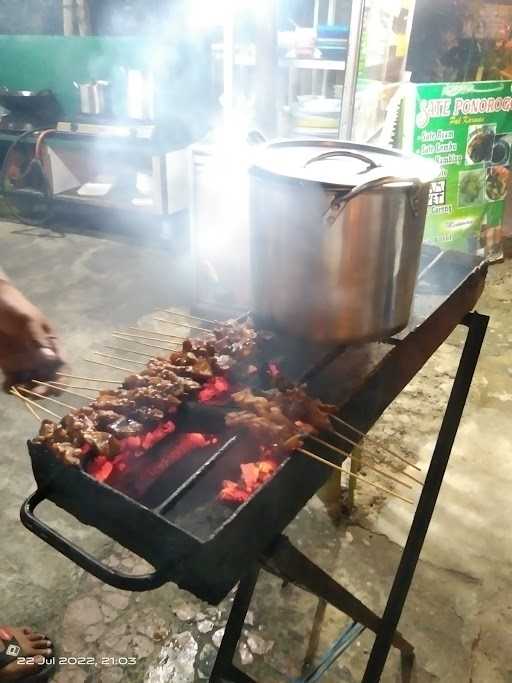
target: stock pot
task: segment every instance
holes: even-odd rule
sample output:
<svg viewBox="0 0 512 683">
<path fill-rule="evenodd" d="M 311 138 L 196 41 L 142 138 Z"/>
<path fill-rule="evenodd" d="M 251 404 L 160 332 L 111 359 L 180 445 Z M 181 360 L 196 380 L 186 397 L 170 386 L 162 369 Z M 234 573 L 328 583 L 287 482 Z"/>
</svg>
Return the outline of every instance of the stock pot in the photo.
<svg viewBox="0 0 512 683">
<path fill-rule="evenodd" d="M 353 343 L 387 338 L 408 324 L 418 268 L 428 201 L 429 184 L 439 176 L 440 169 L 434 162 L 393 150 L 355 143 L 312 140 L 287 140 L 267 143 L 260 148 L 250 169 L 250 208 L 252 309 L 260 324 L 316 342 Z"/>
<path fill-rule="evenodd" d="M 111 85 L 109 82 L 100 80 L 82 84 L 74 83 L 75 87 L 79 90 L 80 100 L 80 113 L 87 115 L 107 115 L 111 114 Z"/>
</svg>

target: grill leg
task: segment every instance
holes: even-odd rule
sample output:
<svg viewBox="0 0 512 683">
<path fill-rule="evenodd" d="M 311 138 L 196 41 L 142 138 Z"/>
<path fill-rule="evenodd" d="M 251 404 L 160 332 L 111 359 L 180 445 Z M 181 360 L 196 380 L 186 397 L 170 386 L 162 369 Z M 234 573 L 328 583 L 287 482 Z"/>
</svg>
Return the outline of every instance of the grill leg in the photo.
<svg viewBox="0 0 512 683">
<path fill-rule="evenodd" d="M 263 568 L 278 577 L 287 579 L 295 585 L 324 600 L 329 604 L 351 617 L 353 621 L 361 624 L 375 633 L 379 633 L 381 626 L 381 621 L 380 617 L 293 546 L 286 536 L 281 536 L 272 547 L 266 557 L 262 559 Z M 404 653 L 409 654 L 413 653 L 413 646 L 397 632 L 392 635 L 392 644 Z"/>
<path fill-rule="evenodd" d="M 211 683 L 255 683 L 254 680 L 235 667 L 233 661 L 236 650 L 259 575 L 259 566 L 255 565 L 246 576 L 241 579 L 226 626 L 225 633 L 220 646 L 210 679 Z"/>
<path fill-rule="evenodd" d="M 470 388 L 489 320 L 489 317 L 473 312 L 464 317 L 463 324 L 468 326 L 469 330 L 452 388 L 426 479 L 409 534 L 395 577 L 382 620 L 369 660 L 362 683 L 376 683 L 380 680 L 416 567 L 436 503 Z M 403 668 L 407 668 L 408 662 L 403 662 Z"/>
<path fill-rule="evenodd" d="M 327 606 L 326 600 L 319 599 L 313 622 L 313 625 L 307 649 L 302 668 L 302 676 L 306 676 L 310 671 L 317 653 L 318 649 L 323 622 Z"/>
</svg>

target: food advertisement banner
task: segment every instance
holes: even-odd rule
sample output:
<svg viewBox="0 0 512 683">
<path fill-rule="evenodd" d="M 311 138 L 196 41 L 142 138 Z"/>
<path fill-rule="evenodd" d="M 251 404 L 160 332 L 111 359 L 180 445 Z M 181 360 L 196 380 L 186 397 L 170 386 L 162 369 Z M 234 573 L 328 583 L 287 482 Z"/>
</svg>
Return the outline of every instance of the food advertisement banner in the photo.
<svg viewBox="0 0 512 683">
<path fill-rule="evenodd" d="M 502 248 L 502 225 L 510 173 L 512 149 L 512 82 L 508 81 L 445 83 L 416 85 L 412 111 L 414 117 L 412 151 L 422 156 L 435 160 L 441 167 L 441 174 L 430 188 L 425 240 L 443 248 L 483 254 L 491 259 L 500 258 Z"/>
</svg>

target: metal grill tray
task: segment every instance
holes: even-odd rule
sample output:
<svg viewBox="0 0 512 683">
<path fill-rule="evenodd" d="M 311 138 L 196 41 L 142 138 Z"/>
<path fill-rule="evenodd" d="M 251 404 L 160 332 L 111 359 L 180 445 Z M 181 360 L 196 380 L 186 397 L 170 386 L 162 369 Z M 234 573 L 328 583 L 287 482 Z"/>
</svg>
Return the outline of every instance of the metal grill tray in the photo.
<svg viewBox="0 0 512 683">
<path fill-rule="evenodd" d="M 98 482 L 78 468 L 64 466 L 42 445 L 28 443 L 38 490 L 22 505 L 21 516 L 24 525 L 84 569 L 110 585 L 133 591 L 149 590 L 170 581 L 214 604 L 219 602 L 270 545 L 329 477 L 330 469 L 297 453 L 285 460 L 274 475 L 246 502 L 233 510 L 223 506 L 215 499 L 219 477 L 230 478 L 230 466 L 248 457 L 242 441 L 234 447 L 222 448 L 230 440 L 227 432 L 218 451 L 193 473 L 175 469 L 176 477 L 165 506 L 161 495 L 153 507 L 136 501 L 107 485 Z M 311 394 L 343 407 L 341 415 L 363 432 L 367 431 L 477 301 L 483 289 L 487 269 L 482 260 L 471 256 L 424 247 L 421 269 L 426 274 L 417 284 L 413 313 L 408 328 L 391 340 L 346 348 L 311 348 L 289 340 L 278 339 L 269 354 L 280 362 L 284 374 L 291 379 L 308 379 Z M 112 570 L 67 540 L 35 516 L 35 509 L 44 499 L 49 499 L 84 523 L 95 527 L 151 563 L 156 569 L 152 574 L 136 577 Z M 332 451 L 315 449 L 325 459 L 333 459 Z M 208 431 L 207 421 L 201 421 L 200 432 Z"/>
<path fill-rule="evenodd" d="M 95 479 L 79 468 L 62 465 L 44 445 L 28 443 L 38 491 L 27 500 L 22 509 L 22 521 L 28 528 L 80 566 L 104 582 L 119 588 L 135 591 L 156 588 L 169 580 L 215 605 L 228 593 L 248 567 L 296 515 L 329 475 L 327 468 L 302 456 L 292 456 L 282 462 L 274 476 L 262 485 L 251 498 L 234 509 L 216 499 L 221 480 L 239 470 L 239 463 L 255 458 L 253 449 L 244 458 L 244 444 L 232 437 L 227 439 L 215 453 L 184 482 L 177 476 L 167 502 L 151 508 Z M 73 515 L 82 523 L 96 528 L 152 564 L 156 571 L 145 576 L 135 577 L 114 570 L 101 563 L 42 522 L 34 513 L 36 506 L 46 498 Z"/>
</svg>

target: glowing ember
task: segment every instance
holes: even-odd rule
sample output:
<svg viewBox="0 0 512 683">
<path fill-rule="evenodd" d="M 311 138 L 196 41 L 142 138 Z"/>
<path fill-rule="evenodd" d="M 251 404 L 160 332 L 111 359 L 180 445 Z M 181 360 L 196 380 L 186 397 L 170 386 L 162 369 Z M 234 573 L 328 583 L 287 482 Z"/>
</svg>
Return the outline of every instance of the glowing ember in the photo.
<svg viewBox="0 0 512 683">
<path fill-rule="evenodd" d="M 134 468 L 136 459 L 176 430 L 173 422 L 167 421 L 144 435 L 138 436 L 131 436 L 119 441 L 119 452 L 113 461 L 109 461 L 104 455 L 97 455 L 86 467 L 86 471 L 99 481 L 105 481 L 115 472 L 124 473 Z M 85 444 L 81 451 L 85 454 L 91 449 L 90 444 Z"/>
<path fill-rule="evenodd" d="M 256 462 L 241 464 L 241 479 L 237 482 L 227 480 L 223 481 L 221 490 L 219 494 L 219 499 L 224 502 L 237 503 L 237 504 L 245 502 L 257 489 L 273 475 L 278 466 L 278 462 L 270 457 Z"/>
<path fill-rule="evenodd" d="M 221 376 L 215 376 L 204 384 L 198 395 L 201 402 L 209 402 L 214 400 L 225 399 L 229 396 L 230 385 L 227 379 Z"/>
<path fill-rule="evenodd" d="M 95 458 L 90 464 L 88 468 L 88 473 L 92 476 L 98 481 L 102 482 L 107 480 L 111 474 L 113 470 L 114 466 L 112 462 L 105 457 L 100 455 Z"/>
<path fill-rule="evenodd" d="M 138 495 L 142 496 L 156 480 L 166 472 L 169 468 L 194 450 L 204 448 L 209 445 L 217 442 L 217 439 L 209 437 L 200 433 L 186 433 L 178 436 L 176 440 L 168 450 L 153 463 L 143 469 L 139 479 L 134 482 L 134 487 Z"/>
</svg>

